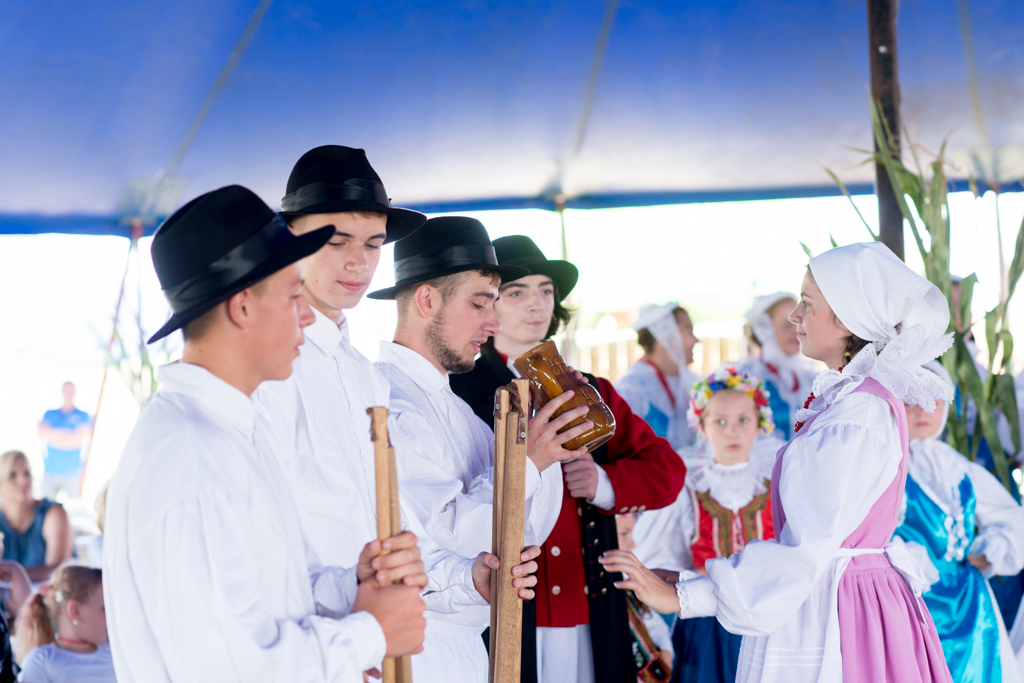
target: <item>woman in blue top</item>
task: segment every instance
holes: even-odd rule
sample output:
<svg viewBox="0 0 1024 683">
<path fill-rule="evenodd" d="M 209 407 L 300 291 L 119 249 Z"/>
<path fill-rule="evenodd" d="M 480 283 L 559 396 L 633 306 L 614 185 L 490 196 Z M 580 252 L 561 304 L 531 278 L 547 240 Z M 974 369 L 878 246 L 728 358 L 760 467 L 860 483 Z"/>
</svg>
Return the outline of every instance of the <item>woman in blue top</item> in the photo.
<svg viewBox="0 0 1024 683">
<path fill-rule="evenodd" d="M 894 536 L 904 540 L 921 565 L 932 584 L 923 597 L 936 626 L 953 680 L 959 683 L 1013 683 L 1021 680 L 1005 629 L 986 579 L 996 574 L 1016 574 L 1024 563 L 1024 512 L 993 475 L 940 440 L 949 412 L 940 400 L 934 413 L 924 413 L 917 405 L 907 409 L 910 444 L 903 516 Z M 934 360 L 924 366 L 952 385 L 948 373 Z"/>
<path fill-rule="evenodd" d="M 14 450 L 0 455 L 0 530 L 3 534 L 3 559 L 16 561 L 23 565 L 32 581 L 39 582 L 46 580 L 54 569 L 71 557 L 73 538 L 68 516 L 62 506 L 47 499 L 37 500 L 32 497 L 32 476 L 27 457 L 23 452 Z"/>
</svg>

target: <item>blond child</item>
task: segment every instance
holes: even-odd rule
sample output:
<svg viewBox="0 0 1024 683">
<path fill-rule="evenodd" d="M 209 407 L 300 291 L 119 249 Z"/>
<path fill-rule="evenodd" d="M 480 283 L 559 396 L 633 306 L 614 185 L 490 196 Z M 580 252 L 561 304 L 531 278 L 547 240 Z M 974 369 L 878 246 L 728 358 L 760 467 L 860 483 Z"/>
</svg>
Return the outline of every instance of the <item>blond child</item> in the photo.
<svg viewBox="0 0 1024 683">
<path fill-rule="evenodd" d="M 22 648 L 26 651 L 18 681 L 26 683 L 112 683 L 116 680 L 108 638 L 101 569 L 66 563 L 54 571 L 48 583 L 24 607 L 18 620 L 17 637 Z"/>
</svg>

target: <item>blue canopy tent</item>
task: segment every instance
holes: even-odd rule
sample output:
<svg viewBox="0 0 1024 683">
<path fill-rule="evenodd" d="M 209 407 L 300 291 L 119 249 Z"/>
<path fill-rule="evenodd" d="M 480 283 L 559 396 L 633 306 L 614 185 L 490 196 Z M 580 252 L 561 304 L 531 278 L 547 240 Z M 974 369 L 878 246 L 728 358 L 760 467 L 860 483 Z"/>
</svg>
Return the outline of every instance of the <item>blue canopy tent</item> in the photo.
<svg viewBox="0 0 1024 683">
<path fill-rule="evenodd" d="M 871 192 L 872 170 L 854 148 L 870 147 L 866 11 L 862 0 L 655 2 L 448 2 L 381 0 L 373 3 L 249 0 L 150 2 L 107 0 L 102 3 L 54 2 L 7 5 L 0 39 L 0 234 L 45 232 L 128 234 L 130 219 L 141 217 L 145 231 L 187 198 L 229 183 L 245 184 L 276 207 L 292 163 L 307 149 L 327 142 L 365 147 L 397 203 L 430 211 L 554 206 L 559 195 L 569 207 L 588 208 L 835 194 L 822 167 L 836 169 L 855 193 Z M 1024 4 L 1010 0 L 903 1 L 899 21 L 899 62 L 904 116 L 918 141 L 934 151 L 946 136 L 962 173 L 1008 185 L 1024 175 Z"/>
</svg>

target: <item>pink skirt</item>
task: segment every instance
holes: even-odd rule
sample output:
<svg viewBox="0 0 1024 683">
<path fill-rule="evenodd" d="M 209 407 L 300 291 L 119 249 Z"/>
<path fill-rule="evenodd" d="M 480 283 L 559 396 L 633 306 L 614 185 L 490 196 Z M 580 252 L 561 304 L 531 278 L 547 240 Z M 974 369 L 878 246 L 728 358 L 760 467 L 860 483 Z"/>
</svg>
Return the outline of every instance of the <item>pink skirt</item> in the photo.
<svg viewBox="0 0 1024 683">
<path fill-rule="evenodd" d="M 884 555 L 866 555 L 853 558 L 840 579 L 837 598 L 844 683 L 952 683 L 938 635 L 923 601 L 916 598 L 902 577 Z"/>
</svg>

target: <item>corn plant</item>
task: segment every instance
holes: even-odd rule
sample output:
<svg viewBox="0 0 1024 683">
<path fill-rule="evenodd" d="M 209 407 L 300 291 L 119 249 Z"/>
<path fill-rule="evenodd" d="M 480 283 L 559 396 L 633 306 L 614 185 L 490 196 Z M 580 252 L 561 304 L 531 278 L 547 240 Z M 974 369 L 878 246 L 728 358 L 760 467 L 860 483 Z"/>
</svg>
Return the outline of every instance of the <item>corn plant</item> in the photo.
<svg viewBox="0 0 1024 683">
<path fill-rule="evenodd" d="M 949 405 L 948 435 L 950 444 L 972 461 L 976 459 L 982 436 L 991 449 L 997 475 L 1005 487 L 1010 488 L 1009 466 L 998 433 L 997 414 L 1001 414 L 1009 425 L 1015 452 L 1020 450 L 1020 428 L 1011 362 L 1013 339 L 1007 324 L 1008 303 L 1024 270 L 1024 222 L 1019 230 L 1007 280 L 1008 284 L 998 305 L 984 316 L 984 332 L 988 350 L 987 365 L 980 370 L 969 350 L 967 342 L 977 325 L 971 318 L 973 288 L 978 279 L 974 273 L 960 282 L 960 298 L 956 301 L 950 274 L 950 214 L 947 200 L 948 180 L 946 173 L 945 142 L 930 166 L 930 178 L 926 177 L 916 147 L 910 146 L 915 169 L 908 169 L 896 149 L 891 131 L 881 115 L 873 99 L 871 105 L 874 135 L 878 151 L 869 153 L 866 163 L 876 162 L 885 168 L 904 219 L 910 227 L 925 267 L 925 276 L 946 296 L 950 309 L 950 331 L 954 332 L 954 345 L 940 359 L 959 389 L 960 405 Z M 856 207 L 848 190 L 833 171 L 825 170 L 849 200 L 874 240 L 880 240 Z M 971 432 L 974 438 L 969 438 L 966 406 L 968 397 L 978 409 Z M 972 180 L 971 186 L 977 198 L 977 189 Z M 959 330 L 956 322 L 962 321 Z"/>
</svg>

